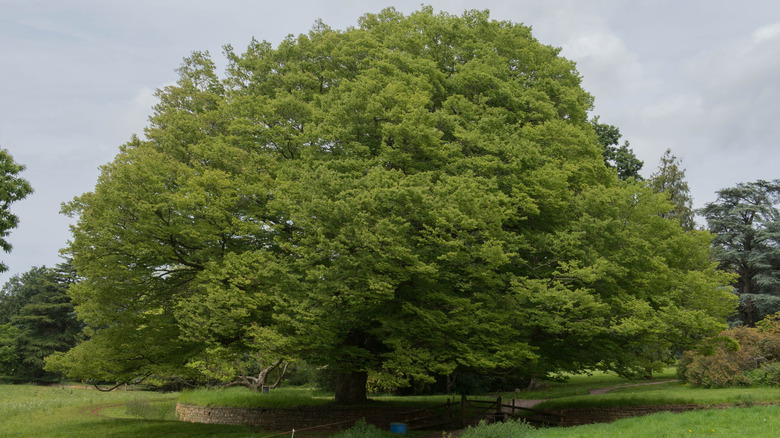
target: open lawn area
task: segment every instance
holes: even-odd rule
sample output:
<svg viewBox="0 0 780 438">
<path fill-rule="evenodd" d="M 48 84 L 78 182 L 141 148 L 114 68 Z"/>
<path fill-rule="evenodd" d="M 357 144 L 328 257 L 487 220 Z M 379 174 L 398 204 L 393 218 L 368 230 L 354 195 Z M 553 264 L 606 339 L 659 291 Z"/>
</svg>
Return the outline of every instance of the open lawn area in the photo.
<svg viewBox="0 0 780 438">
<path fill-rule="evenodd" d="M 707 410 L 675 414 L 669 413 L 662 413 L 616 421 L 612 423 L 560 428 L 541 429 L 520 438 L 583 438 L 587 437 L 602 438 L 653 438 L 700 437 L 741 437 L 762 438 L 777 437 L 780 429 L 780 406 L 755 406 L 750 408 L 735 408 Z"/>
<path fill-rule="evenodd" d="M 240 426 L 190 424 L 172 421 L 175 404 L 180 394 L 166 394 L 138 391 L 127 391 L 102 392 L 92 389 L 75 389 L 26 385 L 0 385 L 0 437 L 109 437 L 113 438 L 150 437 L 257 437 L 262 436 L 249 428 Z M 135 418 L 128 414 L 127 403 L 141 408 L 137 410 L 162 419 Z"/>
<path fill-rule="evenodd" d="M 330 396 L 303 389 L 290 388 L 270 396 L 266 394 L 250 394 L 240 390 L 218 391 L 195 391 L 165 394 L 143 391 L 100 392 L 93 389 L 35 386 L 30 385 L 0 385 L 0 437 L 248 437 L 291 436 L 287 433 L 256 430 L 242 426 L 194 424 L 174 421 L 174 407 L 178 399 L 216 404 L 231 400 L 234 404 L 248 406 L 271 405 L 282 408 L 297 399 L 308 400 L 309 405 L 333 403 Z M 508 434 L 467 434 L 463 437 L 487 438 L 630 437 L 675 437 L 728 436 L 775 437 L 780 429 L 780 406 L 763 405 L 780 399 L 780 389 L 766 388 L 703 389 L 676 383 L 621 388 L 602 395 L 584 395 L 591 389 L 633 383 L 610 375 L 573 376 L 567 384 L 553 384 L 545 391 L 555 399 L 547 405 L 558 407 L 582 405 L 609 406 L 628 404 L 691 403 L 714 405 L 729 403 L 738 406 L 675 414 L 663 413 L 621 420 L 608 424 L 520 431 Z M 409 398 L 383 397 L 373 403 L 416 405 L 438 402 L 443 396 Z M 527 398 L 541 398 L 539 392 L 520 393 Z M 410 436 L 424 437 L 441 436 L 434 432 Z M 393 435 L 382 433 L 360 438 L 368 438 Z M 667 379 L 674 376 L 663 374 L 658 379 Z"/>
</svg>

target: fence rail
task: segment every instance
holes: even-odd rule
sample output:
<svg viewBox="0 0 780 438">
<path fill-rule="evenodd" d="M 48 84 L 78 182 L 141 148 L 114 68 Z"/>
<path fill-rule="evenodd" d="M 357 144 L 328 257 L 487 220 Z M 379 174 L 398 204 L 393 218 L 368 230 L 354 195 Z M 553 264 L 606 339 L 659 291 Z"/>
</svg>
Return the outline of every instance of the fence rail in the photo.
<svg viewBox="0 0 780 438">
<path fill-rule="evenodd" d="M 560 414 L 552 412 L 518 406 L 513 398 L 510 403 L 504 403 L 501 397 L 489 398 L 469 398 L 465 396 L 461 396 L 460 402 L 448 399 L 447 403 L 406 412 L 401 420 L 406 423 L 408 430 L 422 430 L 437 427 L 447 427 L 460 428 L 475 424 L 479 421 L 486 420 L 490 422 L 497 421 L 502 421 L 508 417 L 517 417 L 521 416 L 531 423 L 542 425 L 554 425 L 561 424 L 563 420 Z"/>
</svg>

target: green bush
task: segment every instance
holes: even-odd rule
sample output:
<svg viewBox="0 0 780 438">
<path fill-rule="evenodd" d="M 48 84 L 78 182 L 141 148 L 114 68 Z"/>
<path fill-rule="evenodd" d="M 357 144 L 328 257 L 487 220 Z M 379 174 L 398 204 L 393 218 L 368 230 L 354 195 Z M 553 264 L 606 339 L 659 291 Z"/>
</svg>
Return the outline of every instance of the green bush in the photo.
<svg viewBox="0 0 780 438">
<path fill-rule="evenodd" d="M 400 436 L 398 434 L 394 434 L 388 431 L 384 431 L 379 429 L 373 425 L 366 423 L 364 419 L 361 419 L 351 428 L 330 437 L 333 438 L 396 438 Z"/>
<path fill-rule="evenodd" d="M 530 433 L 536 429 L 521 420 L 510 421 L 487 424 L 482 420 L 477 427 L 469 427 L 460 435 L 460 438 L 518 438 Z"/>
<path fill-rule="evenodd" d="M 771 362 L 765 364 L 758 368 L 746 372 L 747 378 L 754 384 L 772 386 L 780 386 L 780 363 L 776 362 Z"/>
<path fill-rule="evenodd" d="M 697 350 L 685 352 L 678 362 L 678 376 L 691 384 L 706 387 L 721 387 L 743 385 L 762 384 L 775 386 L 780 385 L 780 314 L 775 314 L 759 322 L 755 328 L 740 326 L 722 332 L 718 337 L 710 339 Z"/>
</svg>

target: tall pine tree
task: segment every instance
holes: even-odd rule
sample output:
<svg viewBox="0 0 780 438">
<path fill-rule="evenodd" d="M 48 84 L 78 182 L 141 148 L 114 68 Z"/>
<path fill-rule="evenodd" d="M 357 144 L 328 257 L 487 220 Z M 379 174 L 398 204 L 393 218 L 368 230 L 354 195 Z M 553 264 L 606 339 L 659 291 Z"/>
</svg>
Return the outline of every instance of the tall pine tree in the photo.
<svg viewBox="0 0 780 438">
<path fill-rule="evenodd" d="M 654 192 L 659 193 L 665 193 L 674 207 L 668 213 L 664 213 L 664 217 L 671 218 L 676 218 L 680 223 L 682 227 L 688 230 L 693 230 L 695 227 L 693 203 L 687 181 L 685 179 L 685 169 L 681 168 L 681 160 L 672 154 L 670 149 L 667 149 L 661 158 L 659 166 L 656 172 L 649 178 L 648 183 Z"/>
</svg>

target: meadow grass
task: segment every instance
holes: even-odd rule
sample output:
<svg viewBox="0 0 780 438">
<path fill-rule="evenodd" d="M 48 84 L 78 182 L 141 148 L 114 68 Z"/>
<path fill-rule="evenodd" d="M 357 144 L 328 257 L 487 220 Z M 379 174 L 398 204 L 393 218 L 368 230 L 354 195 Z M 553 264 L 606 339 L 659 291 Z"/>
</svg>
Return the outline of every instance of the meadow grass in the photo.
<svg viewBox="0 0 780 438">
<path fill-rule="evenodd" d="M 627 406 L 689 404 L 708 406 L 728 405 L 749 406 L 759 403 L 775 402 L 780 400 L 780 388 L 764 387 L 708 388 L 693 387 L 682 383 L 667 383 L 655 385 L 640 386 L 616 389 L 605 394 L 580 396 L 563 397 L 547 401 L 536 406 L 540 409 L 559 409 L 567 407 L 604 407 Z"/>
<path fill-rule="evenodd" d="M 261 431 L 245 426 L 195 424 L 172 421 L 175 404 L 179 399 L 197 392 L 165 394 L 142 391 L 116 391 L 107 393 L 94 390 L 22 385 L 0 385 L 0 437 L 71 437 L 94 436 L 121 438 L 144 436 L 157 437 L 266 437 L 276 432 Z M 763 437 L 776 436 L 780 425 L 780 407 L 757 405 L 780 399 L 780 388 L 741 388 L 711 389 L 695 388 L 675 383 L 618 389 L 602 395 L 562 397 L 555 402 L 567 406 L 576 405 L 578 400 L 601 400 L 594 405 L 688 403 L 707 405 L 734 404 L 747 407 L 720 408 L 675 414 L 662 413 L 617 421 L 613 423 L 562 428 L 549 428 L 521 432 L 516 438 L 599 437 L 669 437 L 740 436 Z M 332 397 L 306 388 L 280 388 L 268 394 L 259 394 L 237 388 L 223 391 L 234 399 L 266 397 L 265 402 L 272 401 L 279 408 L 291 403 L 280 398 L 316 400 L 315 405 L 332 403 Z M 589 377 L 573 376 L 570 380 L 580 394 L 592 388 L 620 385 L 628 381 L 609 375 L 598 375 Z M 413 406 L 447 402 L 445 396 L 403 397 L 378 396 L 370 403 Z M 376 431 L 375 436 L 387 436 L 386 431 Z M 557 394 L 567 394 L 559 388 L 553 388 Z"/>
<path fill-rule="evenodd" d="M 174 421 L 137 418 L 128 414 L 126 404 L 146 402 L 165 411 L 176 402 L 179 394 L 163 394 L 151 392 L 118 391 L 108 392 L 86 389 L 74 389 L 28 385 L 0 385 L 0 437 L 75 437 L 94 436 L 114 438 L 127 438 L 143 436 L 154 437 L 260 437 L 268 434 L 243 426 L 194 424 Z M 108 416 L 121 412 L 121 419 Z"/>
<path fill-rule="evenodd" d="M 248 408 L 282 408 L 301 407 L 322 406 L 334 403 L 333 394 L 324 394 L 307 387 L 287 387 L 275 389 L 267 393 L 252 391 L 244 387 L 228 387 L 230 388 L 206 389 L 197 389 L 184 391 L 179 398 L 179 403 L 203 406 L 224 406 Z"/>
<path fill-rule="evenodd" d="M 561 428 L 553 428 L 539 429 L 516 438 L 587 438 L 591 437 L 606 438 L 646 438 L 741 437 L 761 438 L 766 437 L 777 437 L 780 429 L 780 406 L 757 406 L 750 408 L 732 408 L 695 411 L 680 413 L 661 413 L 640 417 L 623 419 L 607 424 L 599 424 Z"/>
<path fill-rule="evenodd" d="M 595 371 L 588 374 L 564 374 L 562 377 L 566 379 L 559 382 L 548 382 L 547 388 L 531 391 L 522 390 L 518 392 L 506 392 L 499 394 L 504 398 L 533 399 L 548 399 L 589 394 L 589 390 L 619 385 L 643 383 L 677 379 L 675 367 L 669 367 L 661 372 L 655 373 L 651 379 L 628 379 L 621 377 L 614 373 Z"/>
</svg>

